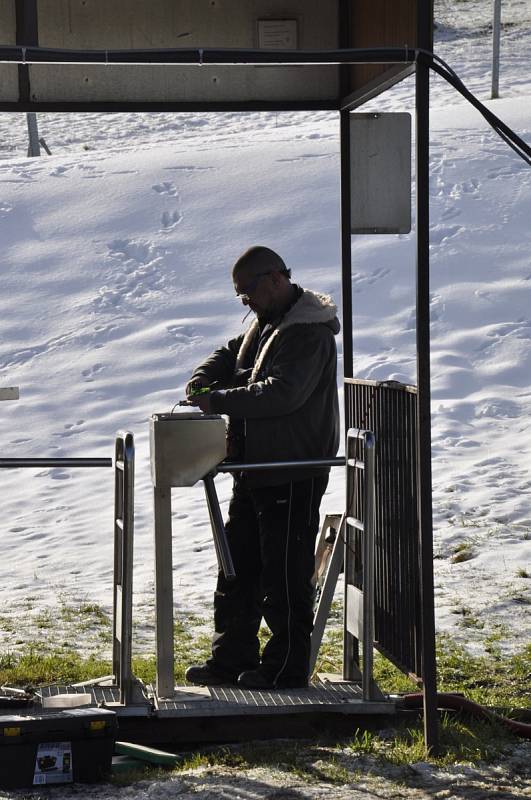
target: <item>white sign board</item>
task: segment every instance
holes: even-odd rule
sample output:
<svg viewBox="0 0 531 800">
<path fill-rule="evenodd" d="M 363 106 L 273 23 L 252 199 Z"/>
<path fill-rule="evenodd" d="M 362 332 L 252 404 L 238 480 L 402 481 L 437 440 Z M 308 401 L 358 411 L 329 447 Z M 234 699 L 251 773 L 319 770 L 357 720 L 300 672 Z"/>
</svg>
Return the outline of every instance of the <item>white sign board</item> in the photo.
<svg viewBox="0 0 531 800">
<path fill-rule="evenodd" d="M 280 50 L 289 49 L 297 49 L 297 20 L 293 19 L 264 19 L 258 21 L 258 38 L 259 48 Z"/>
<path fill-rule="evenodd" d="M 351 232 L 359 234 L 382 233 L 409 233 L 411 229 L 411 161 L 412 157 L 411 134 L 411 115 L 407 113 L 390 113 L 363 113 L 350 115 L 351 174 Z"/>
</svg>

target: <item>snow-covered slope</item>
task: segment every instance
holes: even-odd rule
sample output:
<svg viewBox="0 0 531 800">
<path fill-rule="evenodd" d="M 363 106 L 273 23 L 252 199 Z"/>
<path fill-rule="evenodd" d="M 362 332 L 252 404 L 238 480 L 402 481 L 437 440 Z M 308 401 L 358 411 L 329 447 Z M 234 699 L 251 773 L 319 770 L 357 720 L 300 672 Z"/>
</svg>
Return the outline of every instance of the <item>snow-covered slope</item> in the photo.
<svg viewBox="0 0 531 800">
<path fill-rule="evenodd" d="M 24 116 L 1 115 L 0 232 L 2 239 L 0 311 L 0 386 L 20 385 L 21 400 L 1 403 L 1 456 L 112 456 L 115 431 L 132 429 L 137 445 L 135 578 L 137 617 L 145 620 L 152 604 L 153 568 L 147 421 L 151 413 L 169 410 L 180 399 L 191 369 L 211 348 L 242 329 L 243 308 L 234 296 L 229 273 L 232 262 L 249 244 L 262 243 L 277 249 L 292 268 L 296 282 L 340 297 L 338 121 L 333 114 L 40 115 L 40 127 L 54 155 L 31 161 L 24 157 Z M 500 629 L 508 646 L 530 632 L 520 613 L 529 596 L 531 565 L 530 389 L 531 361 L 531 171 L 486 125 L 483 119 L 438 79 L 433 81 L 431 161 L 433 439 L 437 614 L 438 627 L 478 640 Z M 2 471 L 0 594 L 4 614 L 21 614 L 31 594 L 34 610 L 56 603 L 61 592 L 111 605 L 113 473 L 80 470 Z M 414 236 L 352 237 L 356 376 L 415 382 Z M 182 610 L 208 608 L 215 575 L 215 559 L 201 487 L 174 491 L 175 604 Z M 505 33 L 500 98 L 491 108 L 530 142 L 531 138 L 531 88 L 529 62 L 530 19 L 523 14 Z M 488 93 L 489 37 L 455 20 L 450 4 L 440 4 L 439 51 L 484 100 Z M 412 110 L 413 84 L 409 79 L 370 107 Z M 342 504 L 342 470 L 336 471 L 323 504 L 323 512 L 339 511 Z M 224 508 L 230 493 L 229 478 L 219 478 L 218 489 Z M 0 646 L 11 645 L 17 637 L 5 631 Z M 471 558 L 453 562 L 458 546 Z"/>
</svg>

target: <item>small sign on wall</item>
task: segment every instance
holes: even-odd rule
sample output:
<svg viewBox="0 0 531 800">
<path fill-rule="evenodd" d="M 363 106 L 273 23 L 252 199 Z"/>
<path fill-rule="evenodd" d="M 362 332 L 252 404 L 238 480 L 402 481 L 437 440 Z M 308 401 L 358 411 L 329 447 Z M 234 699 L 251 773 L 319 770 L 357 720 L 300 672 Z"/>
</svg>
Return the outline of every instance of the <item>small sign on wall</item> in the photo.
<svg viewBox="0 0 531 800">
<path fill-rule="evenodd" d="M 411 159 L 412 155 L 411 118 L 409 113 L 350 113 L 350 145 L 351 223 L 351 233 L 365 234 L 376 233 L 409 233 L 411 229 Z"/>
<path fill-rule="evenodd" d="M 297 48 L 297 19 L 263 19 L 258 21 L 258 46 L 262 49 L 287 50 Z"/>
</svg>

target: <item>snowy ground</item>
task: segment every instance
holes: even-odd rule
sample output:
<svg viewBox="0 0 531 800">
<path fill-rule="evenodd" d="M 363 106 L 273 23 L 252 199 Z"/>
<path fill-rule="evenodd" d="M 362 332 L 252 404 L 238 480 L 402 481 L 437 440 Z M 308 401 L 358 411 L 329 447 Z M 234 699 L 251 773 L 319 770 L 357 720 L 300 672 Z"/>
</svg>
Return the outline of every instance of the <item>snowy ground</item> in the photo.
<svg viewBox="0 0 531 800">
<path fill-rule="evenodd" d="M 236 257 L 253 242 L 277 248 L 303 286 L 332 293 L 340 304 L 338 119 L 324 113 L 39 115 L 39 126 L 54 155 L 36 160 L 25 159 L 25 115 L 0 115 L 0 233 L 3 241 L 0 304 L 0 386 L 20 385 L 21 400 L 2 403 L 1 456 L 112 456 L 115 431 L 133 430 L 137 447 L 135 586 L 138 648 L 152 648 L 153 563 L 147 421 L 153 412 L 168 411 L 181 396 L 192 367 L 216 345 L 241 330 L 242 308 L 234 296 L 228 270 Z M 531 171 L 452 90 L 439 79 L 432 80 L 431 195 L 433 446 L 437 626 L 474 646 L 494 634 L 509 650 L 529 639 L 531 564 L 531 486 L 530 465 L 531 367 Z M 56 470 L 2 472 L 0 595 L 3 618 L 18 621 L 0 633 L 2 651 L 32 634 L 35 615 L 66 597 L 70 603 L 84 597 L 110 608 L 112 601 L 112 472 Z M 414 235 L 352 237 L 356 377 L 415 382 L 414 296 Z M 531 142 L 531 10 L 527 1 L 504 4 L 500 100 L 490 101 L 489 3 L 469 2 L 464 16 L 450 0 L 438 4 L 437 53 L 450 62 L 471 89 L 524 138 Z M 215 571 L 215 560 L 201 488 L 174 491 L 175 609 L 208 612 Z M 408 79 L 370 107 L 385 110 L 413 110 L 413 82 Z M 338 470 L 321 507 L 324 513 L 342 510 L 342 473 Z M 218 490 L 224 509 L 230 493 L 230 479 L 219 478 Z M 455 562 L 457 551 L 471 557 Z"/>
</svg>

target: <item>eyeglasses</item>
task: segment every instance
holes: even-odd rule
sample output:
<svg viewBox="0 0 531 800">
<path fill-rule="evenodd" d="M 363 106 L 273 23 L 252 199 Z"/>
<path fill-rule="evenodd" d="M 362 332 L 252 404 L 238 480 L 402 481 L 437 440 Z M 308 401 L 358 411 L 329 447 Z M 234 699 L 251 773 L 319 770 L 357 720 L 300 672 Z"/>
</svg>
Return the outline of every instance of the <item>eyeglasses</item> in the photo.
<svg viewBox="0 0 531 800">
<path fill-rule="evenodd" d="M 252 294 L 256 289 L 262 277 L 272 274 L 273 270 L 257 274 L 243 289 L 242 291 L 236 291 L 236 296 L 241 299 L 245 299 L 248 300 Z"/>
</svg>

